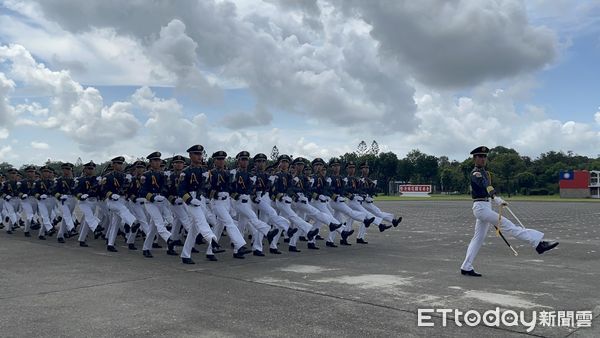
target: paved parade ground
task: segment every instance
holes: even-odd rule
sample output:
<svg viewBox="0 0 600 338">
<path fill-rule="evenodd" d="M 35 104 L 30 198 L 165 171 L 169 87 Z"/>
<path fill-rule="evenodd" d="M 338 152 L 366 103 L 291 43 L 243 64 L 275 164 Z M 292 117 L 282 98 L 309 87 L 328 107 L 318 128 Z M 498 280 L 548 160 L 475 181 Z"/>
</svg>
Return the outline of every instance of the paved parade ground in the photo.
<svg viewBox="0 0 600 338">
<path fill-rule="evenodd" d="M 323 241 L 319 241 L 320 251 L 307 250 L 305 242 L 299 242 L 300 253 L 288 253 L 286 244 L 280 244 L 283 255 L 247 256 L 245 260 L 232 259 L 230 250 L 218 255 L 220 262 L 206 262 L 201 254 L 194 254 L 195 265 L 183 265 L 178 257 L 167 256 L 164 249 L 154 249 L 154 259 L 144 259 L 140 251 L 130 252 L 119 238 L 116 253 L 107 253 L 102 240 L 89 240 L 90 248 L 80 248 L 74 238 L 60 245 L 53 236 L 46 241 L 24 237 L 20 229 L 11 236 L 0 230 L 0 337 L 62 336 L 91 337 L 146 336 L 194 337 L 201 336 L 478 336 L 600 336 L 600 203 L 515 202 L 510 206 L 525 225 L 545 232 L 548 239 L 560 241 L 559 248 L 538 256 L 534 249 L 509 238 L 520 255 L 516 258 L 491 230 L 474 265 L 483 278 L 464 277 L 458 272 L 473 231 L 474 218 L 467 201 L 377 202 L 382 209 L 405 217 L 400 226 L 381 233 L 370 227 L 367 245 L 354 244 L 350 247 L 326 248 Z M 497 308 L 523 312 L 529 321 L 533 311 L 591 311 L 594 318 L 590 328 L 537 326 L 530 334 L 523 325 L 513 327 L 457 326 L 449 315 L 447 327 L 443 327 L 440 312 L 430 320 L 435 327 L 417 327 L 417 310 L 427 308 L 487 311 Z"/>
</svg>

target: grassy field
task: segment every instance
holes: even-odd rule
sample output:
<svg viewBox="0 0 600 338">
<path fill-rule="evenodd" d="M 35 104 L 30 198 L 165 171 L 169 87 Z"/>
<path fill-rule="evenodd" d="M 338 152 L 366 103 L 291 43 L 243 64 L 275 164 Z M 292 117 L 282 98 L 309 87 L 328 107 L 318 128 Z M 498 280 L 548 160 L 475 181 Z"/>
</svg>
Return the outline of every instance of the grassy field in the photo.
<svg viewBox="0 0 600 338">
<path fill-rule="evenodd" d="M 380 195 L 375 198 L 376 201 L 471 201 L 471 195 L 440 195 L 436 194 L 429 197 L 416 197 L 394 196 L 388 196 Z M 509 198 L 506 195 L 501 197 L 507 201 L 521 201 L 544 202 L 579 202 L 600 203 L 600 199 L 583 199 L 579 198 L 561 199 L 559 195 L 539 196 L 527 196 L 520 195 Z"/>
</svg>

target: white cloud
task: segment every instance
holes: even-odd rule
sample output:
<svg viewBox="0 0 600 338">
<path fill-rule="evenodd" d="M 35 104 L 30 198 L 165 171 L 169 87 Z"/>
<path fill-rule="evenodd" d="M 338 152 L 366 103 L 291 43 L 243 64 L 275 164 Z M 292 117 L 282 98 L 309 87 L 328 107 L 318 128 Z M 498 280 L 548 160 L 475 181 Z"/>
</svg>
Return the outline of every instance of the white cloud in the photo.
<svg viewBox="0 0 600 338">
<path fill-rule="evenodd" d="M 34 91 L 50 97 L 48 112 L 39 113 L 40 107 L 34 104 L 27 108 L 22 108 L 21 111 L 29 111 L 42 117 L 41 119 L 23 119 L 18 122 L 22 125 L 37 125 L 44 128 L 59 129 L 76 141 L 84 151 L 110 146 L 118 140 L 127 140 L 135 135 L 140 126 L 139 122 L 131 112 L 131 104 L 124 102 L 114 102 L 109 106 L 104 106 L 103 99 L 99 91 L 92 87 L 84 87 L 72 79 L 68 71 L 53 71 L 36 62 L 30 53 L 23 47 L 18 44 L 8 46 L 0 46 L 0 62 L 9 63 L 9 75 Z"/>
<path fill-rule="evenodd" d="M 600 108 L 599 106 L 599 111 L 595 113 L 594 117 L 596 122 L 596 123 L 600 125 Z"/>
<path fill-rule="evenodd" d="M 8 79 L 4 73 L 0 72 L 0 127 L 4 126 L 8 126 L 12 125 L 14 116 L 15 115 L 14 108 L 10 105 L 9 101 L 9 97 L 10 93 L 14 91 L 15 85 L 14 81 Z M 0 62 L 2 62 L 1 54 L 0 56 Z"/>
<path fill-rule="evenodd" d="M 3 146 L 1 147 L 0 148 L 0 160 L 5 161 L 11 155 L 12 147 L 10 146 Z"/>
<path fill-rule="evenodd" d="M 42 142 L 32 141 L 30 144 L 32 148 L 39 150 L 46 150 L 50 148 L 49 144 Z"/>
</svg>

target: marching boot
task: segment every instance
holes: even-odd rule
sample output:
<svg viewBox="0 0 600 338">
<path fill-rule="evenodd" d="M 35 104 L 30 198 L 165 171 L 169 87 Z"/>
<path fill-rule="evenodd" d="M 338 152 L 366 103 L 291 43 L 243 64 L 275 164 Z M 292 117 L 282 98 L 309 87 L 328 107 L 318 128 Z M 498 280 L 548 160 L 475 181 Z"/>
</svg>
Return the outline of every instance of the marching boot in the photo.
<svg viewBox="0 0 600 338">
<path fill-rule="evenodd" d="M 379 225 L 379 231 L 382 232 L 386 230 L 391 228 L 393 226 L 389 225 L 387 225 L 382 223 L 380 224 Z"/>
<path fill-rule="evenodd" d="M 150 251 L 151 250 L 143 250 L 143 256 L 147 258 L 153 258 L 153 256 Z"/>
<path fill-rule="evenodd" d="M 344 241 L 347 241 L 348 237 L 352 235 L 354 232 L 353 228 L 352 230 L 346 231 L 342 231 L 341 235 L 341 239 Z"/>
<path fill-rule="evenodd" d="M 80 247 L 89 247 L 89 245 L 84 241 L 80 241 L 79 244 Z"/>
<path fill-rule="evenodd" d="M 137 250 L 137 246 L 136 248 L 135 244 L 131 243 L 132 244 L 128 244 L 128 249 L 134 251 L 132 250 Z"/>
<path fill-rule="evenodd" d="M 338 229 L 344 225 L 342 224 L 331 223 L 330 222 L 329 227 L 330 232 L 332 232 Z"/>
<path fill-rule="evenodd" d="M 24 232 L 24 236 L 27 237 L 31 237 L 31 236 L 30 232 Z"/>
<path fill-rule="evenodd" d="M 536 250 L 539 253 L 537 254 L 541 254 L 554 248 L 559 245 L 559 242 L 553 242 L 551 243 L 546 241 L 542 241 L 537 245 Z"/>
<path fill-rule="evenodd" d="M 57 240 L 58 243 L 65 243 L 65 239 L 62 237 L 58 237 Z"/>
<path fill-rule="evenodd" d="M 107 246 L 107 251 L 112 252 L 118 252 L 118 251 L 114 246 L 110 245 Z"/>
<path fill-rule="evenodd" d="M 192 246 L 191 252 L 194 253 L 199 253 L 199 251 L 193 247 Z"/>
<path fill-rule="evenodd" d="M 182 263 L 185 264 L 195 264 L 195 262 L 190 258 L 182 258 Z"/>
<path fill-rule="evenodd" d="M 283 253 L 276 248 L 270 248 L 269 251 L 272 254 L 281 254 Z"/>
<path fill-rule="evenodd" d="M 263 251 L 258 250 L 254 250 L 253 253 L 254 256 L 259 256 L 261 257 L 266 255 L 262 252 Z"/>
<path fill-rule="evenodd" d="M 366 228 L 367 228 L 372 224 L 375 219 L 375 217 L 370 217 L 372 218 L 365 219 L 363 222 Z"/>
<path fill-rule="evenodd" d="M 218 261 L 218 260 L 215 255 L 206 255 L 206 258 L 210 261 Z"/>
<path fill-rule="evenodd" d="M 401 223 L 403 218 L 402 217 L 398 217 L 397 219 L 392 220 L 393 227 L 397 227 L 399 224 L 400 223 Z"/>
<path fill-rule="evenodd" d="M 167 242 L 168 249 L 166 253 L 168 254 L 166 255 L 170 255 L 174 256 L 179 254 L 174 250 L 175 243 L 176 242 L 169 238 Z"/>
<path fill-rule="evenodd" d="M 351 246 L 351 244 L 346 240 L 348 239 L 341 239 L 340 241 L 340 245 L 345 246 Z"/>
<path fill-rule="evenodd" d="M 331 247 L 335 248 L 338 247 L 335 243 L 327 241 L 326 244 L 327 247 Z"/>
<path fill-rule="evenodd" d="M 274 238 L 278 233 L 279 235 L 279 229 L 275 228 L 271 230 L 267 233 L 267 235 L 268 243 L 271 244 Z"/>
<path fill-rule="evenodd" d="M 312 230 L 307 233 L 307 236 L 308 240 L 312 240 L 318 233 L 319 232 L 319 228 L 315 228 L 317 229 Z"/>
<path fill-rule="evenodd" d="M 308 243 L 307 246 L 308 249 L 315 250 L 319 250 L 320 248 L 315 245 L 317 244 L 313 243 Z"/>
<path fill-rule="evenodd" d="M 292 227 L 288 228 L 287 233 L 288 237 L 291 238 L 298 230 L 298 228 L 290 228 Z"/>
<path fill-rule="evenodd" d="M 297 246 L 289 246 L 288 251 L 291 252 L 301 252 L 301 250 L 299 250 L 295 247 Z"/>
<path fill-rule="evenodd" d="M 357 238 L 356 241 L 357 244 L 368 244 L 368 242 L 361 238 Z"/>
<path fill-rule="evenodd" d="M 476 272 L 472 269 L 473 270 L 465 270 L 461 269 L 461 274 L 463 275 L 477 277 L 481 277 L 482 275 Z"/>
</svg>

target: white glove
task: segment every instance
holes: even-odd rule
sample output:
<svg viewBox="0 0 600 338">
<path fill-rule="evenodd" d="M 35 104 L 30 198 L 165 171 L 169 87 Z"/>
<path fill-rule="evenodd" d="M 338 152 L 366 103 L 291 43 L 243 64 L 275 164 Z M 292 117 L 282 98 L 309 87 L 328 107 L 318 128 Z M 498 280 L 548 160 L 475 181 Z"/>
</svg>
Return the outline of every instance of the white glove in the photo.
<svg viewBox="0 0 600 338">
<path fill-rule="evenodd" d="M 142 175 L 140 178 L 140 181 L 143 185 L 144 181 L 145 183 L 146 177 Z"/>
<path fill-rule="evenodd" d="M 166 171 L 164 172 L 165 176 L 170 177 L 172 173 L 171 171 Z"/>
<path fill-rule="evenodd" d="M 21 186 L 21 182 L 19 182 L 21 181 L 17 182 L 17 186 L 20 187 Z"/>
<path fill-rule="evenodd" d="M 201 205 L 201 201 L 195 198 L 193 198 L 190 202 L 191 205 L 196 206 L 196 207 Z"/>
<path fill-rule="evenodd" d="M 293 182 L 297 183 L 301 180 L 297 177 L 294 177 L 293 180 Z"/>
<path fill-rule="evenodd" d="M 141 197 L 135 199 L 136 203 L 144 203 L 148 201 L 145 198 Z"/>
<path fill-rule="evenodd" d="M 11 195 L 7 195 L 3 198 L 7 201 L 8 201 L 13 197 Z"/>
<path fill-rule="evenodd" d="M 165 197 L 161 195 L 158 195 L 154 197 L 154 201 L 157 202 L 161 202 L 165 200 Z"/>
<path fill-rule="evenodd" d="M 60 201 L 61 199 L 63 201 L 68 199 L 68 196 L 66 195 L 61 195 L 60 197 Z"/>
<path fill-rule="evenodd" d="M 177 205 L 182 205 L 183 203 L 183 199 L 179 197 L 175 199 L 174 202 Z"/>
<path fill-rule="evenodd" d="M 235 169 L 233 169 L 229 171 L 232 176 L 235 176 L 237 172 L 237 170 Z"/>
<path fill-rule="evenodd" d="M 327 177 L 326 181 L 329 185 L 330 183 L 331 185 L 332 181 L 331 177 Z"/>
<path fill-rule="evenodd" d="M 125 179 L 128 181 L 126 182 L 131 182 L 132 180 L 132 175 L 130 174 L 126 174 Z"/>
<path fill-rule="evenodd" d="M 116 194 L 112 194 L 110 197 L 111 199 L 115 201 L 119 200 L 120 196 L 121 195 Z"/>
<path fill-rule="evenodd" d="M 273 183 L 277 180 L 277 176 L 273 175 L 269 177 L 269 182 L 270 180 L 271 184 L 275 184 Z"/>
<path fill-rule="evenodd" d="M 326 196 L 321 194 L 321 195 L 318 196 L 319 200 L 324 201 L 328 200 L 327 199 L 327 198 Z"/>
<path fill-rule="evenodd" d="M 81 200 L 85 200 L 90 196 L 87 194 L 82 194 L 80 197 Z"/>
<path fill-rule="evenodd" d="M 493 200 L 496 205 L 508 206 L 507 205 L 509 204 L 500 197 L 496 196 L 495 196 Z"/>
<path fill-rule="evenodd" d="M 308 181 L 312 187 L 312 185 L 313 185 L 315 180 L 314 179 L 312 176 L 311 179 L 310 177 Z"/>
<path fill-rule="evenodd" d="M 207 171 L 203 173 L 202 176 L 205 177 L 205 178 L 207 181 L 210 175 L 210 172 Z"/>
<path fill-rule="evenodd" d="M 291 197 L 287 196 L 284 196 L 282 199 L 283 202 L 287 203 L 291 203 L 292 201 Z"/>
<path fill-rule="evenodd" d="M 367 203 L 371 203 L 373 202 L 373 198 L 369 196 L 368 195 L 365 199 L 365 200 Z"/>
<path fill-rule="evenodd" d="M 337 202 L 345 202 L 346 199 L 344 197 L 340 196 L 337 197 Z"/>
<path fill-rule="evenodd" d="M 344 177 L 343 180 L 345 183 L 348 183 L 348 178 L 346 177 Z"/>
<path fill-rule="evenodd" d="M 99 176 L 96 177 L 97 182 L 101 182 L 103 179 L 103 177 Z"/>
<path fill-rule="evenodd" d="M 364 200 L 364 198 L 362 196 L 358 195 L 355 194 L 354 197 L 354 199 L 358 201 L 359 202 L 365 201 Z"/>
<path fill-rule="evenodd" d="M 23 200 L 29 197 L 28 196 L 27 194 L 23 194 L 21 197 L 22 200 L 23 198 Z"/>
<path fill-rule="evenodd" d="M 254 185 L 256 183 L 257 177 L 255 176 L 251 176 L 250 179 Z"/>
<path fill-rule="evenodd" d="M 377 180 L 374 180 L 372 181 L 374 185 L 377 185 Z"/>
<path fill-rule="evenodd" d="M 39 196 L 40 200 L 44 200 L 47 199 L 48 196 L 46 194 L 42 194 Z"/>
</svg>

